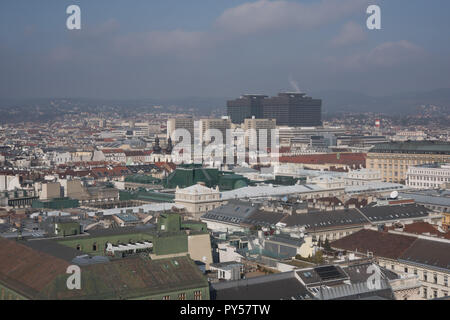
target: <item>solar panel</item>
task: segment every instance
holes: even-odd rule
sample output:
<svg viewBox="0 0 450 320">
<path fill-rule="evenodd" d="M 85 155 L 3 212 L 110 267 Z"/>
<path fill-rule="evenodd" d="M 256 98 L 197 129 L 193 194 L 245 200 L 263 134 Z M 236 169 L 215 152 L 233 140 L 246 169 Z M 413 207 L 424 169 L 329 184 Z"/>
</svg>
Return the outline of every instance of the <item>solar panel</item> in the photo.
<svg viewBox="0 0 450 320">
<path fill-rule="evenodd" d="M 334 266 L 326 266 L 322 267 L 318 267 L 314 269 L 319 276 L 323 281 L 333 280 L 334 279 L 338 279 L 342 278 L 342 275 L 340 271 Z"/>
</svg>

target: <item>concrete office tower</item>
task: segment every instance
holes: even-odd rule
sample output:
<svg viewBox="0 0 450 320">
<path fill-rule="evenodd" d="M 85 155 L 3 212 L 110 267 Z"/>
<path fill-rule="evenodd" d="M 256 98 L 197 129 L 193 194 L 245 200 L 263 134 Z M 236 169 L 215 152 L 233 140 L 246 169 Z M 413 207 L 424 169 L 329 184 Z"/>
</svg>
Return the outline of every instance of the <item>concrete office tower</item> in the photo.
<svg viewBox="0 0 450 320">
<path fill-rule="evenodd" d="M 226 134 L 227 130 L 231 128 L 231 121 L 229 117 L 223 117 L 220 119 L 201 119 L 199 127 L 200 137 L 201 142 L 206 145 L 210 143 L 213 137 L 209 131 L 213 129 L 218 130 L 222 133 L 222 140 L 225 145 L 226 141 Z"/>
<path fill-rule="evenodd" d="M 227 101 L 227 113 L 231 120 L 235 124 L 239 124 L 243 123 L 245 119 L 252 118 L 253 116 L 258 119 L 263 118 L 263 100 L 268 97 L 265 95 L 247 94 L 242 96 L 238 99 Z"/>
<path fill-rule="evenodd" d="M 275 119 L 278 125 L 282 126 L 301 127 L 313 127 L 322 125 L 321 115 L 322 107 L 322 100 L 318 99 L 313 99 L 307 96 L 303 93 L 287 93 L 279 93 L 278 96 L 270 97 L 263 95 L 242 95 L 239 99 L 233 100 L 227 102 L 227 112 L 233 123 L 243 123 L 245 119 L 254 117 L 257 119 Z"/>
<path fill-rule="evenodd" d="M 260 145 L 265 143 L 268 149 L 271 147 L 271 130 L 276 128 L 276 119 L 259 119 L 253 118 L 251 119 L 244 119 L 244 131 L 246 132 L 252 129 L 256 130 L 257 135 L 256 138 L 258 140 L 254 141 L 255 137 L 250 135 L 246 135 L 245 140 L 245 147 L 248 148 L 250 144 L 256 145 L 259 149 Z M 267 134 L 264 134 L 264 131 L 260 131 L 263 129 L 266 129 Z M 260 133 L 262 136 L 262 140 L 260 140 Z"/>
<path fill-rule="evenodd" d="M 269 98 L 263 100 L 263 118 L 270 119 L 276 119 L 277 125 L 283 126 L 302 127 L 308 127 L 321 126 L 322 124 L 321 116 L 322 104 L 322 100 L 309 98 L 303 93 L 279 93 L 278 96 Z"/>
<path fill-rule="evenodd" d="M 174 134 L 175 130 L 180 129 L 185 129 L 190 133 L 191 137 L 191 144 L 195 143 L 194 142 L 194 120 L 191 116 L 190 118 L 172 118 L 168 119 L 167 124 L 167 140 L 170 136 L 175 145 L 178 140 L 174 138 Z"/>
<path fill-rule="evenodd" d="M 50 199 L 59 198 L 61 197 L 61 186 L 59 182 L 50 182 L 52 183 L 48 183 L 42 184 L 42 190 L 40 196 L 40 200 L 46 200 Z"/>
</svg>

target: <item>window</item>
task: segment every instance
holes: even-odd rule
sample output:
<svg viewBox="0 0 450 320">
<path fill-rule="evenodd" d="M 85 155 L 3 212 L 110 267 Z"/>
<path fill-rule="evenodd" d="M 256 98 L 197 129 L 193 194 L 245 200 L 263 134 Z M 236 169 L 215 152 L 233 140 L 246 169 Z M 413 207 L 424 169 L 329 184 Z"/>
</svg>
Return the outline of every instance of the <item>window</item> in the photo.
<svg viewBox="0 0 450 320">
<path fill-rule="evenodd" d="M 393 271 L 395 268 L 395 267 L 392 263 L 391 268 Z"/>
<path fill-rule="evenodd" d="M 438 282 L 438 277 L 436 273 L 433 275 L 433 277 L 434 283 L 437 284 Z"/>
<path fill-rule="evenodd" d="M 423 280 L 426 281 L 427 281 L 427 272 L 424 271 L 423 276 Z"/>
<path fill-rule="evenodd" d="M 81 251 L 81 246 L 82 245 L 78 244 L 77 243 L 76 250 Z"/>
<path fill-rule="evenodd" d="M 414 269 L 413 273 L 415 274 L 413 275 L 418 275 L 418 273 L 417 269 Z"/>
<path fill-rule="evenodd" d="M 185 293 L 182 293 L 178 294 L 178 300 L 186 300 L 186 294 Z"/>
<path fill-rule="evenodd" d="M 406 273 L 408 273 L 408 268 L 406 266 L 404 269 L 405 274 Z"/>
<path fill-rule="evenodd" d="M 448 286 L 448 276 L 444 276 L 444 286 Z"/>
<path fill-rule="evenodd" d="M 423 289 L 423 298 L 427 299 L 428 298 L 427 293 L 427 289 L 425 286 Z"/>
<path fill-rule="evenodd" d="M 97 245 L 98 244 L 94 243 L 92 249 L 93 251 L 97 251 Z"/>
<path fill-rule="evenodd" d="M 163 296 L 163 300 L 170 300 L 170 296 L 168 294 L 167 296 Z"/>
<path fill-rule="evenodd" d="M 438 291 L 435 289 L 433 289 L 433 298 L 438 298 Z"/>
<path fill-rule="evenodd" d="M 195 291 L 194 294 L 194 300 L 202 300 L 202 295 L 201 291 Z"/>
</svg>

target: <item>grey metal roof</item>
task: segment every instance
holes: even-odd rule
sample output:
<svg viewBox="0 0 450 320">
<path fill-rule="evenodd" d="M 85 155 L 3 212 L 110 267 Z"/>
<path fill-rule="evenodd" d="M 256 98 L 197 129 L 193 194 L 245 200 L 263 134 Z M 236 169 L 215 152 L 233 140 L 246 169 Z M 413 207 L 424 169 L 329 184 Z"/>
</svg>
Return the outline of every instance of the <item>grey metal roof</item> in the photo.
<svg viewBox="0 0 450 320">
<path fill-rule="evenodd" d="M 393 295 L 392 290 L 387 280 L 380 280 L 380 288 L 373 289 L 369 288 L 366 282 L 356 283 L 348 285 L 344 285 L 333 287 L 322 288 L 318 294 L 318 298 L 322 300 L 349 299 L 353 299 L 370 298 L 379 297 L 379 293 L 383 297 L 387 299 L 393 299 Z"/>
<path fill-rule="evenodd" d="M 386 221 L 395 221 L 399 220 L 419 218 L 428 216 L 430 210 L 420 205 L 414 204 L 407 205 L 396 205 L 392 206 L 372 207 L 367 207 L 358 209 L 370 222 L 375 224 Z"/>
<path fill-rule="evenodd" d="M 268 238 L 270 239 L 266 239 L 266 242 L 270 242 L 281 243 L 289 246 L 300 247 L 304 242 L 304 240 L 302 239 L 297 238 L 293 238 L 287 235 L 275 235 L 270 237 Z"/>
<path fill-rule="evenodd" d="M 53 240 L 45 239 L 22 241 L 20 243 L 29 247 L 37 251 L 43 252 L 66 261 L 71 262 L 75 258 L 80 255 L 80 252 L 75 249 L 62 245 L 57 242 Z"/>
<path fill-rule="evenodd" d="M 304 214 L 300 214 L 290 215 L 281 221 L 286 224 L 287 227 L 295 227 L 293 226 L 305 227 L 306 230 L 314 230 L 325 229 L 338 226 L 351 225 L 363 225 L 368 223 L 368 220 L 363 217 L 356 209 L 348 209 L 344 210 L 340 210 L 321 212 L 312 212 Z"/>
<path fill-rule="evenodd" d="M 416 203 L 423 204 L 427 204 L 434 205 L 450 207 L 450 196 L 445 193 L 441 195 L 439 195 L 435 193 L 417 192 L 413 192 L 409 193 L 400 193 L 401 198 L 409 198 L 414 199 Z"/>
<path fill-rule="evenodd" d="M 371 272 L 367 269 L 373 264 L 369 262 L 365 262 L 367 263 L 362 263 L 355 265 L 348 266 L 343 268 L 348 276 L 350 277 L 350 281 L 354 283 L 361 282 L 366 282 L 373 273 L 373 271 Z M 399 275 L 387 269 L 378 266 L 384 278 L 391 280 L 398 279 Z"/>
<path fill-rule="evenodd" d="M 300 281 L 295 276 L 294 272 L 286 272 L 271 275 L 252 278 L 241 280 L 224 282 L 211 284 L 211 298 L 217 300 L 294 300 L 311 299 L 312 295 Z"/>
<path fill-rule="evenodd" d="M 428 153 L 441 154 L 450 155 L 450 143 L 445 142 L 431 141 L 408 141 L 404 142 L 394 142 L 378 144 L 368 152 L 373 153 L 411 153 L 415 154 Z"/>
<path fill-rule="evenodd" d="M 258 206 L 253 206 L 250 202 L 236 201 L 231 201 L 224 205 L 209 211 L 201 217 L 204 219 L 212 220 L 235 224 L 239 224 L 245 220 L 249 216 L 253 213 L 258 210 Z"/>
</svg>

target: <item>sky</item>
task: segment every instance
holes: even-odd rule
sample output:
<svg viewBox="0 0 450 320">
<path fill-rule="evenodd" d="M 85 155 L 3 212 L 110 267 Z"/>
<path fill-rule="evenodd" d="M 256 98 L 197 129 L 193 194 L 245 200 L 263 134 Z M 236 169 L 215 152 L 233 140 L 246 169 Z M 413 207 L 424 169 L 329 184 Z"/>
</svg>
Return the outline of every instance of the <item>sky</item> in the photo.
<svg viewBox="0 0 450 320">
<path fill-rule="evenodd" d="M 304 92 L 341 91 L 359 92 L 379 96 L 403 92 L 423 91 L 450 87 L 450 0 L 167 0 L 1 0 L 0 5 L 0 98 L 96 98 L 119 99 L 204 97 L 234 97 L 246 93 L 261 93 L 273 95 L 282 90 L 300 90 Z M 367 7 L 375 4 L 381 7 L 381 30 L 370 30 L 366 27 Z M 68 30 L 66 8 L 74 3 L 81 8 L 81 30 Z"/>
</svg>

